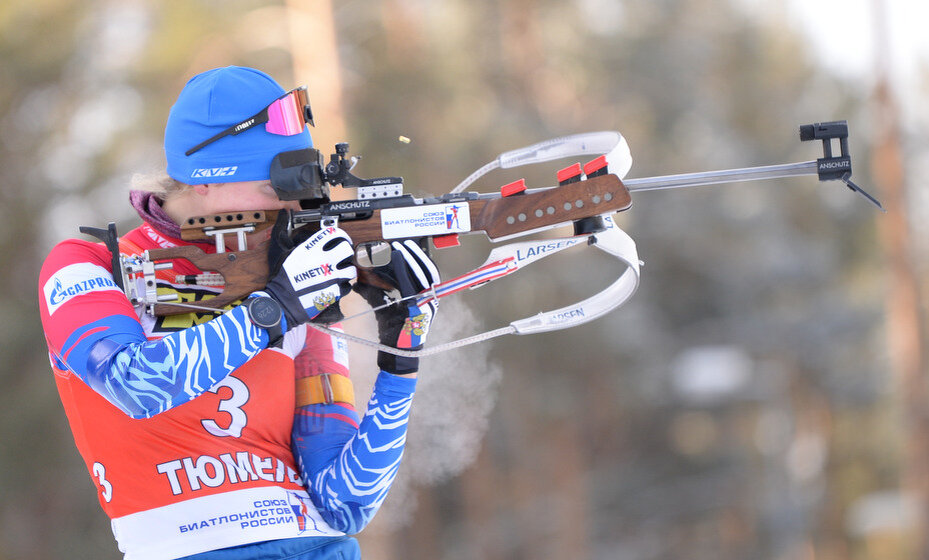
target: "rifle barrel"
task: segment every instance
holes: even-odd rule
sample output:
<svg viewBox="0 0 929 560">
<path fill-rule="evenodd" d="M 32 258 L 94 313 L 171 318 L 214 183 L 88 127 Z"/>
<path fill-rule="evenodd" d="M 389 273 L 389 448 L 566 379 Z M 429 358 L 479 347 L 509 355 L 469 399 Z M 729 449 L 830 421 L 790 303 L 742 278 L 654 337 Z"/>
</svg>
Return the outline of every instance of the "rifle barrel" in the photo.
<svg viewBox="0 0 929 560">
<path fill-rule="evenodd" d="M 818 175 L 816 160 L 797 163 L 724 170 L 652 177 L 622 180 L 629 191 L 642 191 L 692 187 L 716 184 L 771 179 L 807 175 Z"/>
<path fill-rule="evenodd" d="M 816 161 L 724 170 L 622 180 L 623 184 L 630 192 L 682 188 L 716 184 L 761 180 L 818 174 L 818 165 Z M 440 204 L 455 201 L 493 200 L 501 197 L 500 192 L 490 192 L 450 194 L 436 199 L 417 199 L 410 197 L 408 201 L 417 204 Z M 325 217 L 326 213 L 319 210 L 303 210 L 292 213 L 293 225 L 318 221 Z M 551 190 L 559 187 L 543 187 L 525 190 L 525 194 L 533 194 Z M 379 207 L 377 200 L 372 200 L 371 211 Z"/>
</svg>

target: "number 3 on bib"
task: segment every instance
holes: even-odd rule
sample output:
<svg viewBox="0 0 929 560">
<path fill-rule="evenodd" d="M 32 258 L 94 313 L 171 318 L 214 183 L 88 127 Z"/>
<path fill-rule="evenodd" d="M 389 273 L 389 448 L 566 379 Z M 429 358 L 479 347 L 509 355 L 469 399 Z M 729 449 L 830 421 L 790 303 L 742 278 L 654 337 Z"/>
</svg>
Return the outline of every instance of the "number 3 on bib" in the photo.
<svg viewBox="0 0 929 560">
<path fill-rule="evenodd" d="M 99 462 L 95 462 L 92 466 L 92 472 L 98 481 L 103 499 L 108 503 L 111 501 L 113 488 L 110 482 L 106 478 L 106 471 L 104 465 Z"/>
<path fill-rule="evenodd" d="M 232 392 L 229 397 L 221 400 L 218 408 L 219 412 L 226 412 L 232 417 L 228 427 L 223 428 L 214 419 L 207 419 L 201 420 L 202 426 L 211 434 L 218 437 L 241 437 L 242 431 L 247 422 L 247 416 L 241 408 L 248 400 L 249 396 L 247 384 L 229 374 L 209 391 L 217 394 L 221 387 L 226 387 Z"/>
</svg>

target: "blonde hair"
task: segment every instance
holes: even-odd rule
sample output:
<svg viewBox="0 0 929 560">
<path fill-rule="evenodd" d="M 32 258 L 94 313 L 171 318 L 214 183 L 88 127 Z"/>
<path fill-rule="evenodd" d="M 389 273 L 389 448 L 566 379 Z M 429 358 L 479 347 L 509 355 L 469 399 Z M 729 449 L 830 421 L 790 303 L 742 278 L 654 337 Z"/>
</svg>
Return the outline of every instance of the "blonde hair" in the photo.
<svg viewBox="0 0 929 560">
<path fill-rule="evenodd" d="M 165 172 L 150 174 L 144 174 L 138 173 L 133 175 L 131 181 L 131 188 L 134 190 L 139 190 L 151 192 L 155 194 L 163 200 L 181 193 L 190 186 L 174 179 Z"/>
</svg>

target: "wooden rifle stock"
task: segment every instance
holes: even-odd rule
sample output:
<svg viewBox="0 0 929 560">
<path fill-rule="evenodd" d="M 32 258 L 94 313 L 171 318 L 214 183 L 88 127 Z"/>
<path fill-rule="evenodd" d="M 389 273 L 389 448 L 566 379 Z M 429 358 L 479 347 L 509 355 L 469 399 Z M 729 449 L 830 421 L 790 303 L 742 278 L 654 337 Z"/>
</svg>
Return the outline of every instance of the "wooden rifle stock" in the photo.
<svg viewBox="0 0 929 560">
<path fill-rule="evenodd" d="M 218 253 L 207 253 L 199 247 L 193 245 L 148 250 L 149 258 L 154 261 L 185 259 L 201 270 L 215 272 L 221 275 L 224 281 L 223 291 L 214 297 L 194 302 L 198 306 L 220 310 L 227 306 L 264 287 L 267 283 L 269 275 L 268 258 L 268 243 L 263 243 L 254 249 L 241 251 Z M 190 313 L 192 308 L 166 303 L 157 303 L 154 308 L 155 316 L 160 316 Z"/>
<path fill-rule="evenodd" d="M 631 195 L 616 175 L 606 174 L 597 177 L 552 188 L 544 188 L 506 197 L 495 194 L 480 198 L 462 201 L 468 203 L 470 216 L 471 232 L 484 232 L 491 240 L 495 240 L 570 223 L 585 218 L 626 210 L 631 206 Z M 381 209 L 375 209 L 371 215 L 362 219 L 339 220 L 338 226 L 348 233 L 355 244 L 384 240 L 381 225 Z M 438 204 L 445 204 L 457 200 L 451 198 Z"/>
<path fill-rule="evenodd" d="M 415 202 L 415 206 L 444 205 L 455 202 L 467 202 L 471 227 L 469 233 L 484 232 L 492 241 L 568 224 L 584 219 L 625 210 L 631 206 L 631 194 L 616 175 L 605 174 L 552 188 L 535 189 L 506 197 L 496 194 L 485 194 L 469 196 L 447 195 L 435 201 Z M 185 259 L 201 270 L 218 272 L 225 281 L 222 293 L 213 298 L 195 302 L 199 306 L 220 309 L 264 287 L 268 280 L 268 242 L 253 249 L 242 251 L 208 254 L 198 247 L 190 246 L 148 250 L 149 258 L 154 261 Z M 356 211 L 327 211 L 325 206 L 319 210 L 297 211 L 294 216 L 301 216 L 303 222 L 336 219 L 339 227 L 345 231 L 356 245 L 385 240 L 381 224 L 381 211 L 376 200 L 371 200 L 372 209 L 360 217 Z M 182 229 L 183 239 L 201 241 L 210 239 L 203 227 L 223 227 L 213 225 L 230 223 L 229 214 L 193 218 Z M 160 316 L 191 312 L 190 308 L 165 302 L 154 305 L 154 314 Z M 277 212 L 266 211 L 260 222 L 251 221 L 258 231 L 274 224 Z"/>
</svg>

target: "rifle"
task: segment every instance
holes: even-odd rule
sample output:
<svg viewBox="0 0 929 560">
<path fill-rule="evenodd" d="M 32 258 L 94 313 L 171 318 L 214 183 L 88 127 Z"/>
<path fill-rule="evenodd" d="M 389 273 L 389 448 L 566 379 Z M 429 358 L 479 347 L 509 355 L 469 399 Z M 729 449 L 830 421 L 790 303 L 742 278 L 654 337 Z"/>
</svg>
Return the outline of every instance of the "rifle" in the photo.
<svg viewBox="0 0 929 560">
<path fill-rule="evenodd" d="M 281 200 L 301 200 L 302 211 L 285 211 L 288 230 L 336 225 L 346 231 L 356 245 L 355 259 L 360 271 L 389 263 L 391 239 L 430 239 L 439 250 L 459 245 L 458 235 L 482 233 L 494 244 L 569 225 L 573 227 L 573 235 L 505 245 L 494 249 L 484 264 L 470 272 L 446 281 L 418 297 L 418 303 L 487 284 L 542 258 L 580 244 L 593 245 L 622 261 L 627 270 L 605 290 L 579 303 L 513 322 L 509 326 L 463 341 L 467 343 L 512 333 L 525 334 L 566 328 L 595 319 L 625 302 L 636 290 L 639 278 L 639 262 L 634 243 L 612 220 L 612 214 L 631 208 L 631 192 L 813 175 L 821 181 L 839 180 L 882 210 L 880 202 L 852 182 L 846 120 L 800 126 L 800 141 L 822 140 L 823 158 L 799 163 L 622 180 L 633 162 L 625 139 L 618 132 L 598 132 L 558 138 L 504 153 L 472 174 L 446 195 L 422 198 L 403 193 L 403 180 L 398 177 L 360 178 L 350 173 L 359 158 L 348 156 L 348 143 L 338 143 L 327 164 L 317 149 L 298 150 L 277 155 L 271 164 L 271 182 Z M 216 253 L 207 253 L 195 245 L 152 249 L 137 257 L 120 256 L 118 281 L 134 305 L 144 305 L 148 313 L 158 316 L 187 313 L 194 309 L 218 312 L 224 307 L 264 287 L 268 279 L 267 246 L 246 247 L 245 234 L 271 227 L 278 221 L 278 211 L 249 211 L 191 218 L 181 226 L 182 238 L 189 241 L 215 241 Z M 504 186 L 496 193 L 463 192 L 466 187 L 491 170 L 533 164 L 571 156 L 601 154 L 583 165 L 576 163 L 557 172 L 558 186 L 528 189 L 523 179 Z M 185 305 L 155 293 L 155 270 L 169 268 L 173 259 L 185 259 L 209 275 L 191 278 L 178 276 L 177 283 L 201 282 L 224 287 L 219 296 Z M 108 230 L 81 228 L 85 232 L 103 238 L 117 262 L 118 246 L 113 224 Z M 356 188 L 355 199 L 331 201 L 330 187 Z M 226 235 L 237 236 L 239 250 L 226 252 Z M 461 341 L 425 352 L 432 353 L 460 345 Z M 838 155 L 832 150 L 837 140 Z"/>
</svg>

